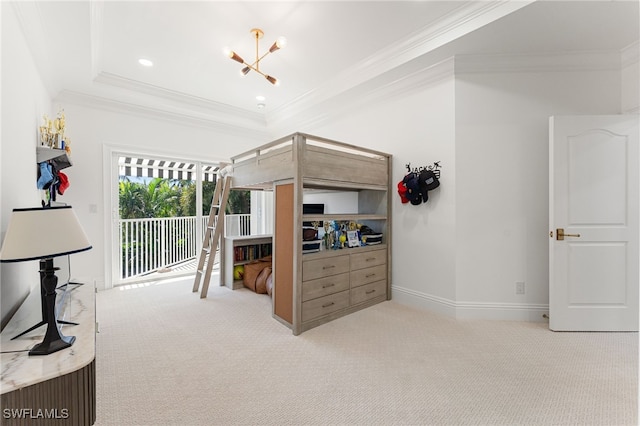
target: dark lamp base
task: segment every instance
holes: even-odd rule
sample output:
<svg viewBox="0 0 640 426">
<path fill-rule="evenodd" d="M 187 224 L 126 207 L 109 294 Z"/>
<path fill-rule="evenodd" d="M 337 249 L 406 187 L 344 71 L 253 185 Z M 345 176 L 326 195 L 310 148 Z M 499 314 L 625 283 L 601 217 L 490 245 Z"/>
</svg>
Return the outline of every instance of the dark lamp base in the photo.
<svg viewBox="0 0 640 426">
<path fill-rule="evenodd" d="M 43 342 L 36 345 L 29 351 L 29 355 L 47 355 L 69 347 L 73 344 L 75 340 L 75 336 L 61 336 L 60 340 L 56 340 L 49 342 Z"/>
<path fill-rule="evenodd" d="M 74 343 L 76 337 L 62 335 L 55 316 L 55 308 L 56 290 L 58 278 L 55 274 L 55 270 L 52 259 L 47 259 L 41 262 L 41 283 L 45 297 L 45 304 L 46 312 L 43 312 L 43 318 L 46 322 L 47 326 L 46 333 L 42 342 L 36 345 L 29 351 L 29 355 L 47 355 L 69 347 Z"/>
</svg>

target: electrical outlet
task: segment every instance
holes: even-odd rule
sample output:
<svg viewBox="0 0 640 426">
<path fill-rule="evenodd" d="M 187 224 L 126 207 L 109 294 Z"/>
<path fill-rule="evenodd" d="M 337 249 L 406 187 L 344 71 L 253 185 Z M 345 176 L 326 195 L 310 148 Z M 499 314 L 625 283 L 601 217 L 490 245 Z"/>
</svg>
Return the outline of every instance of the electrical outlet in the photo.
<svg viewBox="0 0 640 426">
<path fill-rule="evenodd" d="M 525 282 L 518 281 L 520 282 L 516 282 L 516 285 L 515 292 L 517 295 L 521 295 L 525 294 Z"/>
</svg>

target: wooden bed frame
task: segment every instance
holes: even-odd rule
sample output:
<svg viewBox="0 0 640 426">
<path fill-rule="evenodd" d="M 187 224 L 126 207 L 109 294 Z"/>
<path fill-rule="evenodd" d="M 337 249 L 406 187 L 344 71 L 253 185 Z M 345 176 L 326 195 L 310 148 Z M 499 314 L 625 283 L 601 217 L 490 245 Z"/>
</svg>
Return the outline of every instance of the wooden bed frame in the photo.
<svg viewBox="0 0 640 426">
<path fill-rule="evenodd" d="M 302 133 L 296 133 L 235 156 L 231 159 L 234 173 L 233 188 L 256 189 L 271 189 L 274 182 L 298 177 L 304 179 L 305 185 L 325 187 L 352 187 L 357 184 L 364 188 L 386 190 L 388 185 L 388 162 L 390 155 L 377 151 Z"/>
<path fill-rule="evenodd" d="M 230 158 L 233 171 L 232 189 L 259 190 L 273 190 L 275 194 L 275 219 L 273 259 L 274 286 L 273 301 L 273 316 L 291 328 L 296 335 L 308 329 L 371 305 L 391 298 L 391 155 L 373 150 L 302 133 L 295 133 Z M 323 252 L 302 255 L 302 223 L 315 220 L 340 220 L 373 223 L 384 232 L 383 245 L 340 250 L 341 254 L 378 250 L 386 250 L 386 287 L 385 294 L 352 306 L 322 315 L 312 320 L 303 320 L 303 261 L 335 258 L 338 253 Z M 358 193 L 358 213 L 313 215 L 302 215 L 303 194 L 306 189 L 318 189 L 344 191 L 354 191 Z M 348 291 L 342 295 L 349 299 Z"/>
</svg>

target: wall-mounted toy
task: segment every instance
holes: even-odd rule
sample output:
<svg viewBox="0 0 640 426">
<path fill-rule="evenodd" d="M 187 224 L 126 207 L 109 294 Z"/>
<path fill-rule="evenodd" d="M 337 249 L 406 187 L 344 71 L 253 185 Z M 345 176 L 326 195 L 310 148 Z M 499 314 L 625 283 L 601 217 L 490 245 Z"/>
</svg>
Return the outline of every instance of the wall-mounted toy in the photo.
<svg viewBox="0 0 640 426">
<path fill-rule="evenodd" d="M 413 168 L 412 169 L 410 163 L 406 163 L 407 173 L 402 180 L 397 184 L 398 193 L 403 204 L 408 203 L 415 205 L 427 202 L 429 197 L 428 192 L 439 187 L 440 171 L 440 161 L 436 161 L 432 165 Z"/>
</svg>

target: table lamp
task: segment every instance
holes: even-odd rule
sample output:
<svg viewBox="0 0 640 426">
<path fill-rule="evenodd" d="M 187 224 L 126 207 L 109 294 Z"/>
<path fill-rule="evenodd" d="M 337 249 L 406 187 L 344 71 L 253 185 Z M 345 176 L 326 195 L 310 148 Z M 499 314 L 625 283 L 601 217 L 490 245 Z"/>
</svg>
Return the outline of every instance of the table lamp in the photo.
<svg viewBox="0 0 640 426">
<path fill-rule="evenodd" d="M 0 254 L 0 262 L 15 262 L 40 260 L 41 292 L 43 300 L 43 323 L 47 323 L 47 329 L 43 341 L 35 346 L 29 351 L 29 355 L 46 355 L 71 346 L 75 342 L 75 337 L 62 335 L 57 322 L 55 308 L 56 290 L 58 278 L 55 274 L 56 269 L 53 265 L 53 258 L 80 252 L 88 250 L 92 248 L 71 206 L 14 209 L 10 218 L 7 230 Z"/>
</svg>

